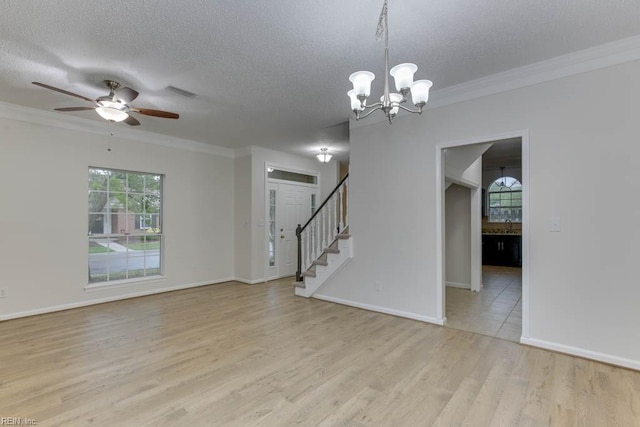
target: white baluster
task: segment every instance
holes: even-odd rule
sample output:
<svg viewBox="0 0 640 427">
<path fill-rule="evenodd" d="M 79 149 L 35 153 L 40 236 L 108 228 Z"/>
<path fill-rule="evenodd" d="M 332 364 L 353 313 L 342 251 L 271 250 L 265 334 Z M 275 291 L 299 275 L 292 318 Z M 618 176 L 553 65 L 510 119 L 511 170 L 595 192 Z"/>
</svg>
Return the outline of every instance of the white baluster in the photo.
<svg viewBox="0 0 640 427">
<path fill-rule="evenodd" d="M 327 224 L 327 241 L 331 243 L 333 241 L 332 226 L 332 220 L 331 201 L 331 197 L 327 202 L 326 206 Z"/>
<path fill-rule="evenodd" d="M 316 225 L 316 235 L 315 254 L 314 259 L 317 259 L 322 250 L 321 246 L 320 248 L 321 243 L 320 238 L 321 240 L 320 229 L 320 219 L 317 215 L 315 219 Z"/>
<path fill-rule="evenodd" d="M 344 199 L 343 195 L 344 191 L 344 184 L 339 188 L 338 192 L 339 196 L 339 204 L 340 208 L 339 211 L 340 231 L 341 233 L 344 229 L 344 202 L 343 204 Z"/>
<path fill-rule="evenodd" d="M 306 256 L 307 263 L 306 261 L 307 269 L 311 264 L 311 260 L 312 252 L 311 248 L 312 240 L 311 230 L 312 224 L 309 224 L 305 231 L 307 235 Z"/>
<path fill-rule="evenodd" d="M 301 248 L 301 272 L 306 270 L 306 261 L 307 257 L 306 248 L 306 233 L 302 231 L 301 236 L 301 242 L 300 240 Z"/>
<path fill-rule="evenodd" d="M 310 264 L 311 266 L 311 262 L 313 259 L 314 232 L 314 228 L 313 220 L 309 225 L 309 258 Z"/>
<path fill-rule="evenodd" d="M 335 237 L 334 232 L 334 214 L 333 203 L 334 197 L 332 196 L 327 203 L 328 211 L 328 217 L 329 237 L 329 241 L 333 241 Z"/>
<path fill-rule="evenodd" d="M 348 214 L 349 216 L 348 207 L 349 192 L 348 190 L 349 180 L 348 177 L 344 184 L 345 189 L 346 193 L 345 204 L 345 216 L 344 214 L 345 219 L 345 223 L 348 227 L 349 222 L 348 221 Z"/>
<path fill-rule="evenodd" d="M 325 213 L 326 213 L 326 209 L 322 208 L 324 209 L 321 212 L 321 216 L 320 220 L 321 222 L 321 231 L 322 235 L 321 242 L 321 248 L 323 249 L 327 247 L 327 239 L 326 230 L 327 232 Z"/>
<path fill-rule="evenodd" d="M 311 250 L 310 257 L 311 261 L 315 260 L 315 256 L 316 248 L 315 250 L 316 244 L 316 235 L 315 218 L 310 224 L 311 241 L 310 252 Z"/>
<path fill-rule="evenodd" d="M 337 233 L 338 222 L 338 218 L 337 209 L 338 209 L 337 204 L 338 196 L 335 192 L 332 198 L 332 211 L 331 209 L 332 215 L 332 240 L 334 239 Z"/>
<path fill-rule="evenodd" d="M 327 240 L 330 244 L 333 240 L 332 229 L 331 220 L 332 222 L 331 205 L 331 200 L 329 199 L 326 206 L 327 224 Z"/>
<path fill-rule="evenodd" d="M 341 207 L 340 201 L 341 197 L 339 188 L 336 194 L 336 231 L 338 232 L 343 230 L 340 229 Z"/>
</svg>

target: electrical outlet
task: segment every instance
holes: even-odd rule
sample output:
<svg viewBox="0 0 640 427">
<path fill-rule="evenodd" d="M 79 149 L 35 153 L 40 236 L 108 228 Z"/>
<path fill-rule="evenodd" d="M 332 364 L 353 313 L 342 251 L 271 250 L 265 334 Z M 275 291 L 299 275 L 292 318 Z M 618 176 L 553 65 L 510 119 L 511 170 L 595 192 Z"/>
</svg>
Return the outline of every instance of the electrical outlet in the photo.
<svg viewBox="0 0 640 427">
<path fill-rule="evenodd" d="M 381 291 L 382 289 L 382 284 L 381 280 L 376 280 L 375 283 L 375 287 L 376 291 Z"/>
<path fill-rule="evenodd" d="M 0 288 L 0 298 L 7 298 L 8 296 L 8 289 L 6 288 Z"/>
</svg>

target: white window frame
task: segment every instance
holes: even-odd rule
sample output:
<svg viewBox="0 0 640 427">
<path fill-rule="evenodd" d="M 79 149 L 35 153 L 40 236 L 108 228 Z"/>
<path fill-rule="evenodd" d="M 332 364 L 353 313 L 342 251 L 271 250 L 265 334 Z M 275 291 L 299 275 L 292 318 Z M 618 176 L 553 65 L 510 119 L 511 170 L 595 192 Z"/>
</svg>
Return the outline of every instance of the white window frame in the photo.
<svg viewBox="0 0 640 427">
<path fill-rule="evenodd" d="M 88 283 L 84 290 L 91 290 L 100 288 L 126 286 L 137 282 L 164 279 L 164 238 L 162 222 L 163 218 L 162 212 L 164 193 L 164 174 L 90 166 L 88 170 L 89 183 L 88 196 L 88 243 L 90 247 L 100 241 L 99 245 L 105 247 L 106 251 L 95 254 L 89 248 L 88 261 Z M 130 188 L 129 181 L 130 175 L 150 176 L 159 179 L 159 185 L 148 187 L 145 181 L 141 192 Z M 106 200 L 101 212 L 91 212 L 91 195 L 104 193 Z M 105 188 L 92 188 L 91 181 L 96 171 L 104 171 L 106 177 Z M 91 221 L 95 215 L 102 215 L 103 223 L 102 233 L 93 233 Z M 125 178 L 123 186 L 116 191 L 112 188 L 112 174 L 124 174 Z M 142 225 L 142 218 L 157 215 L 157 227 L 150 226 L 135 228 Z M 111 203 L 115 194 L 125 200 L 120 202 L 118 211 L 112 210 Z M 142 199 L 142 211 L 130 207 L 129 202 Z M 118 263 L 124 262 L 124 269 L 113 272 L 111 268 L 113 262 Z M 112 230 L 114 220 L 125 222 L 117 226 L 118 230 Z M 149 242 L 158 242 L 157 249 L 148 249 Z M 153 200 L 154 210 L 148 211 L 148 199 Z M 157 257 L 157 261 L 153 260 L 153 265 L 147 265 L 148 260 Z M 142 249 L 130 247 L 142 243 Z M 92 269 L 101 271 L 105 273 L 92 273 Z M 141 269 L 138 263 L 142 261 Z"/>
<path fill-rule="evenodd" d="M 501 223 L 505 222 L 501 220 L 497 221 L 492 219 L 492 209 L 520 209 L 521 214 L 519 220 L 512 220 L 513 223 L 522 223 L 523 208 L 522 195 L 520 199 L 520 205 L 512 206 L 491 206 L 491 194 L 510 194 L 513 202 L 513 194 L 518 193 L 522 194 L 522 183 L 517 178 L 509 176 L 505 176 L 503 177 L 499 177 L 490 184 L 487 190 L 488 222 L 491 223 Z M 500 182 L 508 182 L 509 179 L 513 181 L 507 190 L 495 191 L 491 191 L 491 187 Z M 511 187 L 517 183 L 521 188 L 518 190 L 511 190 Z"/>
</svg>

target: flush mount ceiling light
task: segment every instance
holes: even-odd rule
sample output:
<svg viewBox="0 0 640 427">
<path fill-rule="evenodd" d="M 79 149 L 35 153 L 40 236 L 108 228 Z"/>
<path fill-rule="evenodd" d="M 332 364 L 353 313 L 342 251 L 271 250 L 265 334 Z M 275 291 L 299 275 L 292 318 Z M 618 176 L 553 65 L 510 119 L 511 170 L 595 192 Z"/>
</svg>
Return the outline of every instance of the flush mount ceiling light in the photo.
<svg viewBox="0 0 640 427">
<path fill-rule="evenodd" d="M 384 0 L 383 7 L 380 16 L 376 33 L 376 37 L 379 41 L 384 33 L 385 41 L 385 70 L 384 91 L 379 103 L 366 105 L 367 99 L 370 95 L 371 83 L 376 76 L 368 71 L 359 71 L 350 75 L 349 79 L 353 84 L 353 89 L 347 93 L 351 101 L 351 108 L 357 120 L 368 116 L 375 111 L 381 110 L 391 123 L 400 109 L 413 113 L 421 114 L 429 98 L 429 91 L 433 84 L 430 80 L 413 80 L 414 74 L 417 70 L 417 65 L 410 63 L 402 63 L 389 70 L 388 23 L 388 0 Z M 413 110 L 402 105 L 410 92 L 413 103 L 418 110 Z M 389 74 L 394 77 L 396 90 L 400 93 L 389 93 Z"/>
<path fill-rule="evenodd" d="M 332 157 L 332 155 L 328 153 L 328 148 L 323 147 L 320 152 L 316 156 L 319 161 L 323 163 L 329 163 Z"/>
</svg>

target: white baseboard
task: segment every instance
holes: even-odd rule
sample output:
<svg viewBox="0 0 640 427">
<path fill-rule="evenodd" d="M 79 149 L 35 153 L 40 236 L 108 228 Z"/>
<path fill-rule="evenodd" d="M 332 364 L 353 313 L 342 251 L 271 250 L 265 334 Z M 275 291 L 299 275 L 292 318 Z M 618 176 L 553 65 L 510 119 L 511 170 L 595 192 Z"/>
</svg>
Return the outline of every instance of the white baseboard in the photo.
<svg viewBox="0 0 640 427">
<path fill-rule="evenodd" d="M 606 363 L 636 370 L 640 370 L 640 361 L 625 358 L 580 348 L 547 341 L 533 338 L 521 337 L 520 342 L 524 344 L 545 349 L 598 361 Z"/>
<path fill-rule="evenodd" d="M 239 277 L 235 277 L 231 279 L 229 280 L 231 280 L 239 282 L 246 284 L 251 284 L 249 285 L 260 283 L 265 283 L 267 280 L 264 278 L 263 278 L 252 280 Z M 274 280 L 276 279 L 271 279 Z"/>
<path fill-rule="evenodd" d="M 443 326 L 446 319 L 439 319 L 414 313 L 391 309 L 383 307 L 366 304 L 319 294 L 315 293 L 312 297 L 318 299 L 331 302 L 363 309 L 411 319 Z"/>
<path fill-rule="evenodd" d="M 470 290 L 472 285 L 463 283 L 446 281 L 445 283 L 447 287 L 451 287 L 458 288 L 466 289 Z"/>
<path fill-rule="evenodd" d="M 116 301 L 162 293 L 198 287 L 233 281 L 233 278 L 223 278 L 210 281 L 199 282 L 183 285 L 179 285 L 171 287 L 144 291 L 129 294 L 88 300 L 79 302 L 48 307 L 20 312 L 12 313 L 5 315 L 0 315 L 0 321 L 8 320 L 60 311 L 76 308 Z"/>
</svg>

